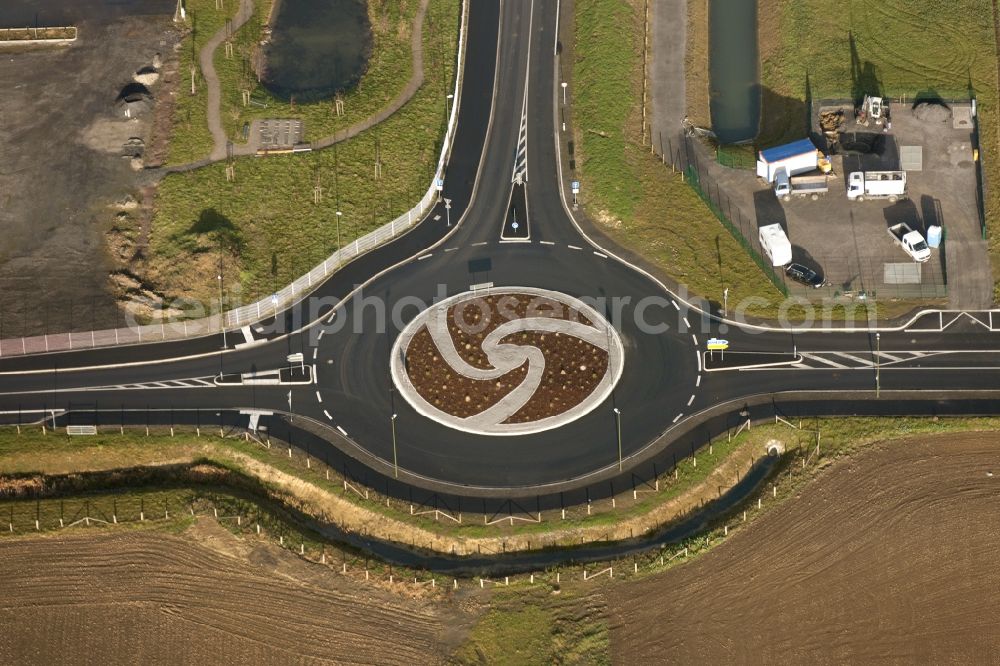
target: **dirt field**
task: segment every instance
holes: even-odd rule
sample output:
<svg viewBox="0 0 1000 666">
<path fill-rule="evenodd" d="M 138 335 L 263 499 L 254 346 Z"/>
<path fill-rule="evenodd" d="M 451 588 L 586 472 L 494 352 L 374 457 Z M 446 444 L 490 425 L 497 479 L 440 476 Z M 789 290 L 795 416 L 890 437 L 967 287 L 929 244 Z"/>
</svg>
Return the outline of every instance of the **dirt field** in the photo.
<svg viewBox="0 0 1000 666">
<path fill-rule="evenodd" d="M 0 544 L 0 627 L 0 663 L 27 663 L 408 664 L 440 663 L 460 644 L 475 616 L 460 609 L 460 602 L 411 599 L 353 581 L 269 545 L 256 545 L 237 539 L 212 520 L 203 520 L 182 537 L 154 532 L 89 532 L 62 538 L 27 538 Z"/>
<path fill-rule="evenodd" d="M 157 52 L 167 61 L 177 37 L 171 21 L 175 0 L 125 0 L 112 3 L 96 0 L 8 0 L 0 5 L 0 27 L 32 25 L 78 25 L 79 41 L 67 46 L 9 47 L 0 50 L 0 155 L 0 234 L 0 337 L 107 326 L 122 322 L 107 282 L 112 265 L 107 256 L 104 236 L 116 213 L 107 206 L 136 191 L 137 173 L 121 155 L 123 143 L 132 137 L 142 137 L 150 149 L 151 112 L 144 113 L 139 120 L 125 120 L 115 100 L 139 68 L 151 65 Z M 164 90 L 163 78 L 151 88 L 155 96 Z M 133 217 L 138 211 L 122 212 Z"/>
<path fill-rule="evenodd" d="M 963 434 L 896 442 L 834 465 L 800 495 L 761 519 L 753 527 L 689 565 L 679 567 L 659 576 L 613 588 L 608 592 L 612 616 L 611 649 L 619 663 L 830 662 L 926 662 L 994 663 L 1000 643 L 1000 598 L 995 594 L 1000 578 L 995 559 L 1000 543 L 1000 514 L 996 509 L 1000 486 L 1000 436 Z"/>
</svg>

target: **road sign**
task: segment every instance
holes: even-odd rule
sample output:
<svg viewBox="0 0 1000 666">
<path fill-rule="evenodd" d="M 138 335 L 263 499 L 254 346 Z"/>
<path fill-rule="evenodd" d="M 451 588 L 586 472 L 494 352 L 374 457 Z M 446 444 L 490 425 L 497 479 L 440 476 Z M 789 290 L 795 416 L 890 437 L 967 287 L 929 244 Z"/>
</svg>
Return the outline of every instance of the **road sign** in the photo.
<svg viewBox="0 0 1000 666">
<path fill-rule="evenodd" d="M 580 182 L 578 181 L 572 181 L 571 184 L 571 189 L 573 194 L 578 194 L 580 191 Z"/>
<path fill-rule="evenodd" d="M 727 340 L 715 338 L 710 338 L 707 343 L 707 349 L 711 351 L 720 350 L 725 350 L 729 348 L 729 343 Z"/>
<path fill-rule="evenodd" d="M 439 192 L 443 190 L 444 180 L 440 178 L 438 178 L 435 183 L 436 187 L 436 188 Z"/>
</svg>

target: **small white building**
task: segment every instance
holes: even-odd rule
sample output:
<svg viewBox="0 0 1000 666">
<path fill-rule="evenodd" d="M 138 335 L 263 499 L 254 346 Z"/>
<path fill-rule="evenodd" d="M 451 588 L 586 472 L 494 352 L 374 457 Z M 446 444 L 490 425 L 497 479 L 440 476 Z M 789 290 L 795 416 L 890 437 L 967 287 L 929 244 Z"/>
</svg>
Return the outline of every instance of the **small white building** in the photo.
<svg viewBox="0 0 1000 666">
<path fill-rule="evenodd" d="M 789 240 L 780 224 L 774 224 L 766 225 L 759 228 L 759 239 L 762 248 L 771 261 L 773 266 L 779 267 L 784 266 L 792 262 L 792 247 Z"/>
</svg>

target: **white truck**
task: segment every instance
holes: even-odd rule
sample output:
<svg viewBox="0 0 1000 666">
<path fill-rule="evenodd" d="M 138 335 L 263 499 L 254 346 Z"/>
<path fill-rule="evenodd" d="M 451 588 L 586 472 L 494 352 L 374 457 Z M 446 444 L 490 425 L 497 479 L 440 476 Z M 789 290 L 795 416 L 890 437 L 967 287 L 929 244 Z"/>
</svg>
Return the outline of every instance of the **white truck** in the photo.
<svg viewBox="0 0 1000 666">
<path fill-rule="evenodd" d="M 785 266 L 792 262 L 792 246 L 780 224 L 774 224 L 766 225 L 759 228 L 759 239 L 762 248 L 771 261 L 773 266 Z"/>
<path fill-rule="evenodd" d="M 853 172 L 849 174 L 847 194 L 849 200 L 861 202 L 867 199 L 888 199 L 891 203 L 906 197 L 906 171 L 867 171 L 865 172 Z"/>
<path fill-rule="evenodd" d="M 929 260 L 931 253 L 929 248 L 924 238 L 920 232 L 912 229 L 906 222 L 893 225 L 888 228 L 888 232 L 892 236 L 894 240 L 914 261 L 922 263 Z"/>
<path fill-rule="evenodd" d="M 787 176 L 784 171 L 779 171 L 774 182 L 774 190 L 777 197 L 785 202 L 790 201 L 793 196 L 802 197 L 809 197 L 813 200 L 817 200 L 820 195 L 828 192 L 828 176 L 822 173 L 809 175 Z"/>
</svg>

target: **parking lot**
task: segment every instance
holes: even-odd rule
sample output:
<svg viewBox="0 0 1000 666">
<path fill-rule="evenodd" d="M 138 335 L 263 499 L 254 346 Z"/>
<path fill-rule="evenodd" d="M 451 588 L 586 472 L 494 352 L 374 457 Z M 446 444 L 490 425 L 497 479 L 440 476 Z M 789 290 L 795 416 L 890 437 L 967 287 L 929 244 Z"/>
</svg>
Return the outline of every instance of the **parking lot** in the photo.
<svg viewBox="0 0 1000 666">
<path fill-rule="evenodd" d="M 949 307 L 967 309 L 989 307 L 992 301 L 992 279 L 986 244 L 982 237 L 978 211 L 977 186 L 969 103 L 918 105 L 898 102 L 890 104 L 891 124 L 860 126 L 854 121 L 853 106 L 819 102 L 813 106 L 813 142 L 830 155 L 833 168 L 828 193 L 817 198 L 794 198 L 788 202 L 779 201 L 769 185 L 750 172 L 710 165 L 710 174 L 741 214 L 752 218 L 756 226 L 781 223 L 793 246 L 793 260 L 815 269 L 825 277 L 827 285 L 816 290 L 789 283 L 791 293 L 813 297 L 900 299 L 930 299 L 947 303 Z M 899 170 L 906 166 L 908 198 L 891 203 L 887 200 L 848 201 L 846 180 L 852 171 Z M 927 226 L 942 225 L 945 239 L 926 263 L 916 265 L 888 234 L 888 227 L 903 221 L 926 236 Z M 820 112 L 842 109 L 844 120 L 828 142 L 819 125 Z M 905 165 L 901 164 L 901 152 L 921 159 Z"/>
</svg>

